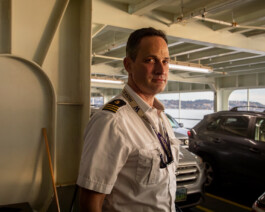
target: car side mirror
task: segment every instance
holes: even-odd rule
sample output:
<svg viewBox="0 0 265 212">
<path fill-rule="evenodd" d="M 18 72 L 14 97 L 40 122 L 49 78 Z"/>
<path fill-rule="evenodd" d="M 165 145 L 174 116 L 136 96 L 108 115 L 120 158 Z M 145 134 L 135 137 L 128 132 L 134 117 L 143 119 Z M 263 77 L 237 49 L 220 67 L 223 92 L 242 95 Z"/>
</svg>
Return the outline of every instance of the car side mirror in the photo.
<svg viewBox="0 0 265 212">
<path fill-rule="evenodd" d="M 182 123 L 178 123 L 181 128 L 184 127 L 184 124 Z"/>
</svg>

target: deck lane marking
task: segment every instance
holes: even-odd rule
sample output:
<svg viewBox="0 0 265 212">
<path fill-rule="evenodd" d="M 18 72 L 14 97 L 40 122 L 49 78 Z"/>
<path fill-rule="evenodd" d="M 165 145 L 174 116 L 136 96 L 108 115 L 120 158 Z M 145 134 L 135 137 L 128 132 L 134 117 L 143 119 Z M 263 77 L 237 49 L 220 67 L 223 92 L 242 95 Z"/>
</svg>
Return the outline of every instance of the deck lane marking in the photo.
<svg viewBox="0 0 265 212">
<path fill-rule="evenodd" d="M 202 211 L 209 212 L 214 212 L 214 211 L 206 208 L 199 205 L 198 205 L 195 207 Z"/>
<path fill-rule="evenodd" d="M 208 196 L 214 198 L 227 203 L 238 207 L 242 208 L 246 210 L 251 211 L 252 209 L 248 207 L 237 203 L 223 198 L 219 197 L 209 193 L 204 193 Z"/>
</svg>

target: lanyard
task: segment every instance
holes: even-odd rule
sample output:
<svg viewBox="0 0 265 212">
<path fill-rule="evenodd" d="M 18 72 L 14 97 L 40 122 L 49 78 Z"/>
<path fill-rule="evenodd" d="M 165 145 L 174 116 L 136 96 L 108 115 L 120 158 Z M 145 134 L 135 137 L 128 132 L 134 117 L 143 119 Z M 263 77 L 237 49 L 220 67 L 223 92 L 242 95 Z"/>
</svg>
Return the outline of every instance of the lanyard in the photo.
<svg viewBox="0 0 265 212">
<path fill-rule="evenodd" d="M 165 153 L 167 158 L 167 162 L 164 162 L 163 158 L 161 153 L 160 152 L 161 164 L 161 168 L 164 168 L 169 164 L 173 162 L 173 158 L 171 148 L 169 137 L 167 132 L 164 126 L 162 118 L 162 123 L 164 134 L 166 137 L 166 138 L 157 131 L 153 126 L 142 110 L 137 103 L 129 94 L 124 88 L 122 91 L 122 93 L 123 97 L 128 101 L 130 105 L 133 109 L 143 121 L 147 122 L 152 128 L 158 139 Z"/>
</svg>

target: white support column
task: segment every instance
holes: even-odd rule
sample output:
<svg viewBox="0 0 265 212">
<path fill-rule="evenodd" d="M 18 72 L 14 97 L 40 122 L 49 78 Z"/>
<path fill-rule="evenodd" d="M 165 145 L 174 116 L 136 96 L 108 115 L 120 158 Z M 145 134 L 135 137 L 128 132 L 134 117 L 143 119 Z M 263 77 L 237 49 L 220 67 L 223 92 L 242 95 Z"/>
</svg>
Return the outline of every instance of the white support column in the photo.
<svg viewBox="0 0 265 212">
<path fill-rule="evenodd" d="M 217 91 L 218 90 L 214 91 L 214 104 L 213 102 L 214 106 L 213 104 L 214 110 L 214 112 L 217 112 L 218 110 L 218 102 L 217 104 L 218 100 L 217 95 L 218 95 Z"/>
<path fill-rule="evenodd" d="M 250 107 L 249 100 L 249 96 L 250 98 L 249 93 L 249 89 L 247 89 L 247 108 L 248 106 L 247 110 L 249 110 L 249 105 Z"/>
<path fill-rule="evenodd" d="M 81 132 L 83 132 L 86 125 L 89 119 L 90 113 L 90 99 L 91 93 L 90 95 L 91 85 L 90 79 L 91 71 L 92 47 L 92 0 L 82 0 L 80 5 L 81 9 L 81 19 L 80 23 L 81 27 L 81 34 L 80 43 L 81 49 L 80 60 L 81 84 L 81 92 L 83 105 L 82 112 L 82 127 Z"/>
<path fill-rule="evenodd" d="M 217 89 L 215 93 L 214 94 L 214 103 L 215 101 L 214 108 L 214 112 L 216 112 L 224 110 L 228 110 L 228 103 L 229 103 L 228 99 L 230 95 L 233 90 L 231 89 L 227 90 L 221 89 L 222 90 L 218 89 Z"/>
</svg>

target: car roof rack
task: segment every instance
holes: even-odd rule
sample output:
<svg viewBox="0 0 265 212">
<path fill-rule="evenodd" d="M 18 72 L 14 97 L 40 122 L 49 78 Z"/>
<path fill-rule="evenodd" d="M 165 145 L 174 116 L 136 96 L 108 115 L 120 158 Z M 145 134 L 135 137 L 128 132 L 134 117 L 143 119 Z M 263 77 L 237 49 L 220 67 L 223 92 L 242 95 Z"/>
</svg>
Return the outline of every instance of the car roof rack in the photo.
<svg viewBox="0 0 265 212">
<path fill-rule="evenodd" d="M 232 108 L 229 110 L 235 112 L 239 111 L 238 108 L 249 108 L 247 109 L 251 108 L 260 109 L 264 109 L 262 112 L 265 113 L 265 108 L 265 107 L 259 106 L 237 106 Z M 259 110 L 258 112 L 260 112 Z"/>
</svg>

